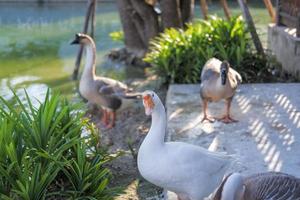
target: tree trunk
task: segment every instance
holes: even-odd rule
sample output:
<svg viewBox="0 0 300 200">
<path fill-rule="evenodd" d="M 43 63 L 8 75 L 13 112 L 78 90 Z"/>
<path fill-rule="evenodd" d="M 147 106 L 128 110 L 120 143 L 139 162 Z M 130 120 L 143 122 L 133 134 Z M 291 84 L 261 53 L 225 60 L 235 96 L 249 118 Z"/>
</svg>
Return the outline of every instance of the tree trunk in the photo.
<svg viewBox="0 0 300 200">
<path fill-rule="evenodd" d="M 255 46 L 258 53 L 264 57 L 265 57 L 265 55 L 262 44 L 256 31 L 256 29 L 251 15 L 247 5 L 244 0 L 238 0 L 238 2 L 242 10 L 242 12 L 247 24 Z"/>
<path fill-rule="evenodd" d="M 273 7 L 273 6 L 270 0 L 264 0 L 264 4 L 265 2 L 266 7 L 268 10 L 268 11 L 273 23 L 275 23 L 275 13 Z"/>
<path fill-rule="evenodd" d="M 229 8 L 227 2 L 227 0 L 221 0 L 221 2 L 225 15 L 228 20 L 232 17 L 231 16 Z"/>
<path fill-rule="evenodd" d="M 153 7 L 140 0 L 131 0 L 131 2 L 138 15 L 139 15 L 141 20 L 139 20 L 137 24 L 138 24 L 139 29 L 142 29 L 138 32 L 140 33 L 140 37 L 143 38 L 144 43 L 147 49 L 148 49 L 148 45 L 150 40 L 151 39 L 158 35 L 159 31 L 159 28 L 158 17 L 153 8 Z M 133 17 L 133 21 L 137 18 Z"/>
<path fill-rule="evenodd" d="M 136 21 L 141 21 L 140 17 L 136 14 L 136 12 L 132 6 L 131 1 L 129 0 L 119 0 L 117 1 L 119 12 L 124 34 L 124 40 L 127 51 L 138 55 L 143 56 L 139 54 L 143 54 L 145 53 L 147 48 L 146 47 L 144 39 L 140 37 L 139 28 L 142 29 L 142 27 L 138 27 L 136 26 L 138 22 Z M 134 21 L 132 17 L 137 17 Z"/>
<path fill-rule="evenodd" d="M 180 8 L 181 14 L 183 25 L 187 24 L 185 23 L 191 22 L 194 16 L 194 2 L 195 4 L 194 0 L 181 0 L 180 3 Z"/>
<path fill-rule="evenodd" d="M 172 27 L 178 28 L 182 28 L 184 23 L 189 22 L 192 20 L 194 12 L 194 0 L 126 0 L 117 0 L 118 7 L 122 25 L 124 36 L 125 44 L 127 52 L 131 53 L 138 57 L 143 57 L 147 51 L 149 46 L 149 41 L 153 38 L 158 35 L 161 30 Z M 156 9 L 161 9 L 161 13 L 154 11 L 154 6 Z M 159 20 L 159 14 L 161 15 Z"/>
<path fill-rule="evenodd" d="M 208 8 L 206 0 L 200 0 L 201 7 L 201 11 L 204 19 L 207 20 L 208 18 Z"/>
<path fill-rule="evenodd" d="M 164 29 L 172 27 L 176 27 L 179 28 L 183 27 L 181 16 L 180 7 L 180 1 L 178 0 L 161 0 L 162 14 L 161 14 L 163 26 Z"/>
</svg>

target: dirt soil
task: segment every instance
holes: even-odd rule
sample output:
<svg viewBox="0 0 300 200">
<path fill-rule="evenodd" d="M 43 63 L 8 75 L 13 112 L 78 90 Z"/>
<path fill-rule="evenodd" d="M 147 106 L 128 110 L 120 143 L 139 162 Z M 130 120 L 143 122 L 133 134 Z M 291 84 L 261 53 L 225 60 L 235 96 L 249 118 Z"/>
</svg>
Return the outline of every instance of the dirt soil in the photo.
<svg viewBox="0 0 300 200">
<path fill-rule="evenodd" d="M 162 189 L 151 184 L 142 178 L 139 173 L 137 168 L 136 159 L 138 149 L 147 133 L 149 130 L 151 123 L 151 117 L 145 115 L 145 114 L 141 99 L 133 100 L 129 107 L 117 112 L 117 118 L 116 125 L 113 129 L 106 130 L 100 122 L 101 116 L 101 111 L 98 109 L 91 110 L 88 115 L 99 130 L 101 138 L 100 144 L 104 146 L 108 146 L 109 153 L 114 153 L 118 151 L 124 151 L 126 154 L 118 158 L 108 165 L 113 174 L 112 186 L 121 186 L 125 188 L 123 194 L 115 198 L 117 200 L 157 200 L 161 199 Z M 141 79 L 132 81 L 130 86 L 135 88 L 135 90 L 141 92 L 148 89 L 154 90 L 161 98 L 164 103 L 167 90 L 167 88 L 160 85 L 160 84 L 155 77 L 151 77 L 145 80 Z"/>
</svg>

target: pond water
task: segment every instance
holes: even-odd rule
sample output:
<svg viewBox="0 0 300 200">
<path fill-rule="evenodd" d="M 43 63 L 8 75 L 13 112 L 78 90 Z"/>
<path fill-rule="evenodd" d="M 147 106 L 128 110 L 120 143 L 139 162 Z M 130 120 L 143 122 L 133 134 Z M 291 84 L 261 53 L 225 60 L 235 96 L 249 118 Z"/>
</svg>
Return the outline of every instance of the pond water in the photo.
<svg viewBox="0 0 300 200">
<path fill-rule="evenodd" d="M 10 88 L 15 89 L 18 95 L 23 97 L 23 89 L 25 87 L 30 96 L 34 96 L 39 99 L 44 96 L 47 88 L 51 88 L 70 98 L 77 97 L 76 87 L 76 83 L 70 79 L 72 73 L 78 49 L 78 46 L 72 46 L 68 43 L 74 38 L 74 34 L 82 30 L 86 7 L 86 3 L 47 3 L 43 4 L 27 3 L 0 3 L 0 95 L 6 99 L 11 99 L 12 95 Z M 106 61 L 105 56 L 111 49 L 122 46 L 122 44 L 111 40 L 109 33 L 115 31 L 119 31 L 121 27 L 116 5 L 113 3 L 97 3 L 95 39 L 97 47 L 97 74 L 105 75 L 122 80 L 127 79 L 131 73 L 127 73 L 128 68 Z M 261 34 L 263 41 L 266 42 L 266 25 L 270 20 L 267 12 L 262 2 L 256 2 L 250 4 L 251 11 L 255 22 Z M 219 3 L 209 4 L 209 14 L 217 14 L 223 16 L 223 12 Z M 230 7 L 233 14 L 240 14 L 240 8 L 236 2 L 230 2 Z M 199 5 L 196 5 L 195 10 L 196 17 L 201 16 Z"/>
<path fill-rule="evenodd" d="M 86 3 L 48 3 L 44 4 L 24 3 L 0 3 L 0 10 L 0 95 L 6 99 L 11 99 L 12 95 L 10 88 L 15 89 L 18 95 L 22 96 L 25 87 L 30 96 L 34 96 L 39 99 L 43 97 L 48 87 L 52 88 L 66 96 L 71 97 L 76 96 L 76 82 L 72 81 L 70 77 L 73 71 L 75 60 L 79 46 L 68 45 L 74 38 L 75 33 L 80 32 L 83 28 L 84 17 L 86 10 Z M 120 31 L 120 23 L 116 5 L 113 3 L 98 3 L 97 7 L 95 36 L 97 47 L 97 73 L 124 80 L 127 76 L 125 67 L 106 61 L 105 56 L 111 49 L 122 46 L 122 44 L 111 40 L 109 36 L 110 31 Z M 85 63 L 83 58 L 82 63 Z"/>
</svg>

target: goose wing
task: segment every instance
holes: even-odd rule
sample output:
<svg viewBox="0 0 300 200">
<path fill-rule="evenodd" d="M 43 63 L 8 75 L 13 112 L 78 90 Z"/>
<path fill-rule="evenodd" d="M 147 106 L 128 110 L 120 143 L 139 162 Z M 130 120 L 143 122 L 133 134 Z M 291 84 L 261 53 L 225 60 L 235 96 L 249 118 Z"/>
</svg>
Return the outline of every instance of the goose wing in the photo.
<svg viewBox="0 0 300 200">
<path fill-rule="evenodd" d="M 245 194 L 245 199 L 254 200 L 300 200 L 300 179 L 290 175 L 282 173 L 276 172 L 267 172 L 269 173 L 258 174 L 246 177 L 245 180 L 246 189 Z"/>
<path fill-rule="evenodd" d="M 95 81 L 97 85 L 98 88 L 98 92 L 103 95 L 111 95 L 125 93 L 128 89 L 127 85 L 119 81 L 112 79 L 104 77 L 97 77 L 97 78 Z"/>
<path fill-rule="evenodd" d="M 201 75 L 201 82 L 203 82 L 213 78 L 218 78 L 220 74 L 220 66 L 222 62 L 219 60 L 215 58 L 210 58 L 205 64 L 202 70 Z"/>
<path fill-rule="evenodd" d="M 129 88 L 123 83 L 119 81 L 113 79 L 105 78 L 103 77 L 102 79 L 98 81 L 99 83 L 99 87 L 98 91 L 101 95 L 114 97 L 125 98 L 129 98 L 127 99 L 133 98 L 137 98 L 141 96 L 141 94 L 139 93 L 132 93 L 130 88 Z"/>
<path fill-rule="evenodd" d="M 231 82 L 231 83 L 235 84 L 233 86 L 233 88 L 236 88 L 238 84 L 241 84 L 242 82 L 242 78 L 240 74 L 232 68 L 229 68 L 229 70 L 228 77 Z"/>
</svg>

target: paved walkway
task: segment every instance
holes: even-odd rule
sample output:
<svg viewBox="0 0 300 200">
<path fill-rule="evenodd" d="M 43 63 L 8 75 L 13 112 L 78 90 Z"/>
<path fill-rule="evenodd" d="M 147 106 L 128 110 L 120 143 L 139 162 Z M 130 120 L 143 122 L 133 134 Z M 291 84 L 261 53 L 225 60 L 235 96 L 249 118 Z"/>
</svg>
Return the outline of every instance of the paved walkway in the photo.
<svg viewBox="0 0 300 200">
<path fill-rule="evenodd" d="M 226 152 L 235 156 L 237 161 L 229 171 L 237 171 L 246 174 L 268 171 L 280 171 L 292 174 L 300 177 L 300 84 L 243 84 L 239 88 L 232 104 L 232 114 L 233 118 L 238 119 L 239 123 L 229 124 L 224 124 L 220 122 L 210 123 L 201 123 L 202 113 L 201 102 L 199 92 L 200 85 L 171 85 L 167 95 L 166 105 L 168 118 L 168 139 L 190 143 L 214 150 Z M 225 103 L 223 101 L 216 103 L 210 103 L 208 107 L 209 113 L 214 116 L 222 116 L 225 110 Z"/>
</svg>

